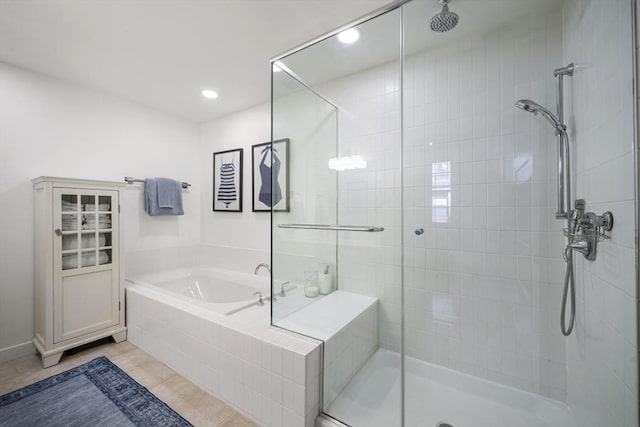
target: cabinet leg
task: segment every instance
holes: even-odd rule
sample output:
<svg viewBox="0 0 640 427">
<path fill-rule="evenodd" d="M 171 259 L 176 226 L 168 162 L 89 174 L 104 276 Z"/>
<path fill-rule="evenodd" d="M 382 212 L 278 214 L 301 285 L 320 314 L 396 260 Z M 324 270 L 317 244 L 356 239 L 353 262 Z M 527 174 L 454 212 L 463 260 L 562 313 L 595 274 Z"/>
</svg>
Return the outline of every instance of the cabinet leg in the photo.
<svg viewBox="0 0 640 427">
<path fill-rule="evenodd" d="M 126 329 L 125 331 L 119 332 L 115 334 L 112 335 L 113 338 L 116 343 L 119 343 L 125 340 L 126 340 L 127 334 Z"/>
<path fill-rule="evenodd" d="M 64 352 L 60 352 L 58 353 L 52 354 L 48 356 L 45 356 L 41 354 L 41 359 L 43 367 L 43 368 L 47 368 L 55 365 L 59 363 L 60 360 L 63 353 Z"/>
</svg>

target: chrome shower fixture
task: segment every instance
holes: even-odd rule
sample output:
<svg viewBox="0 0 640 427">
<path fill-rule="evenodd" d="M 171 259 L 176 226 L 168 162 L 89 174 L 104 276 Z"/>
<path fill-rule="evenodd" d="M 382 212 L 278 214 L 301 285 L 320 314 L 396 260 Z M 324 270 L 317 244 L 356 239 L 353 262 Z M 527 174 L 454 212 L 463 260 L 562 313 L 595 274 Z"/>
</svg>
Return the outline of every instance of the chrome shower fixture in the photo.
<svg viewBox="0 0 640 427">
<path fill-rule="evenodd" d="M 557 80 L 557 116 L 535 102 L 527 99 L 522 99 L 515 102 L 515 107 L 536 115 L 540 114 L 555 128 L 555 133 L 558 138 L 558 192 L 557 197 L 558 209 L 555 215 L 556 219 L 562 219 L 566 220 L 567 247 L 563 255 L 566 263 L 564 286 L 561 314 L 561 332 L 566 336 L 571 334 L 575 320 L 575 285 L 573 259 L 573 249 L 579 250 L 580 248 L 571 245 L 573 241 L 570 235 L 576 232 L 575 220 L 571 206 L 571 189 L 570 148 L 566 125 L 563 122 L 564 118 L 563 109 L 563 75 L 573 76 L 574 67 L 572 63 L 568 66 L 554 70 L 554 75 Z M 566 326 L 566 313 L 568 298 L 570 296 L 570 315 L 569 324 Z"/>
<path fill-rule="evenodd" d="M 459 20 L 459 16 L 455 13 L 449 11 L 448 5 L 451 0 L 439 0 L 439 4 L 443 5 L 440 13 L 433 16 L 430 20 L 430 27 L 432 31 L 442 33 L 447 32 L 453 29 L 458 24 Z"/>
<path fill-rule="evenodd" d="M 557 132 L 562 132 L 566 131 L 566 126 L 552 113 L 544 107 L 531 100 L 525 99 L 520 99 L 515 104 L 516 107 L 528 112 L 533 113 L 535 116 L 539 113 L 546 119 L 550 122 Z"/>
<path fill-rule="evenodd" d="M 564 229 L 565 236 L 568 238 L 568 243 L 565 248 L 565 261 L 568 257 L 569 250 L 572 250 L 580 253 L 588 260 L 595 261 L 597 252 L 597 243 L 609 238 L 604 232 L 612 230 L 614 221 L 613 214 L 608 211 L 600 215 L 590 212 L 585 212 L 586 203 L 584 199 L 576 199 L 574 206 L 574 210 L 572 211 L 570 227 Z"/>
</svg>

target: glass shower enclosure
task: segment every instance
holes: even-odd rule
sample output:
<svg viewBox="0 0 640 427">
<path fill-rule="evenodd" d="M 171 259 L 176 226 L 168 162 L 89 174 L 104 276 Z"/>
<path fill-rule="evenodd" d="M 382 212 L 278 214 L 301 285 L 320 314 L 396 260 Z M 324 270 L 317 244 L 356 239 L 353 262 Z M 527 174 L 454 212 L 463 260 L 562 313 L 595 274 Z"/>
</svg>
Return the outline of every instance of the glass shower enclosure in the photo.
<svg viewBox="0 0 640 427">
<path fill-rule="evenodd" d="M 634 47 L 632 33 L 635 1 L 615 0 L 606 8 L 599 1 L 417 0 L 396 2 L 272 60 L 272 145 L 259 154 L 272 172 L 272 324 L 323 341 L 321 406 L 324 417 L 349 426 L 525 426 L 548 427 L 638 425 L 636 248 L 634 100 Z M 557 138 L 549 122 L 513 107 L 518 99 L 531 99 L 553 111 L 557 102 L 554 69 L 576 62 L 575 75 L 565 78 L 564 116 L 571 147 L 573 199 L 586 199 L 587 210 L 614 212 L 615 226 L 598 245 L 595 261 L 574 253 L 576 327 L 569 337 L 562 336 L 560 325 L 567 241 L 563 234 L 564 221 L 555 220 L 558 180 Z M 604 178 L 617 190 L 598 186 Z"/>
</svg>

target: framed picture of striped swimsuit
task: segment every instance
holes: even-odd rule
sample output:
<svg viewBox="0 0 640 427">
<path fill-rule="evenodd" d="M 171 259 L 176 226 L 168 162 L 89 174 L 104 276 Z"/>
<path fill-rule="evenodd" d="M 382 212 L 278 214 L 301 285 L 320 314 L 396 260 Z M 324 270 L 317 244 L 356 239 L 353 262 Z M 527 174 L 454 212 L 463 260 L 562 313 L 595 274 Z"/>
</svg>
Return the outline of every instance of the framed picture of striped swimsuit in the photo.
<svg viewBox="0 0 640 427">
<path fill-rule="evenodd" d="M 213 211 L 220 212 L 242 212 L 243 186 L 243 148 L 235 149 L 213 153 Z"/>
</svg>

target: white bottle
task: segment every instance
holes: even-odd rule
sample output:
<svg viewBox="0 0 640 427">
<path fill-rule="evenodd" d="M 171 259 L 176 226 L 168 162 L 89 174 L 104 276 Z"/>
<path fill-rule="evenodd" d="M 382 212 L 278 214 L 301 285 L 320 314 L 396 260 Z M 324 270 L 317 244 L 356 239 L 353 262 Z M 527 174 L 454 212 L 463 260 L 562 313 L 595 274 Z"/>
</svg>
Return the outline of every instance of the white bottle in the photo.
<svg viewBox="0 0 640 427">
<path fill-rule="evenodd" d="M 327 261 L 326 263 L 321 263 L 321 268 L 319 272 L 318 277 L 319 293 L 325 295 L 331 293 L 333 290 L 333 284 L 332 275 L 330 269 L 330 265 Z"/>
</svg>

